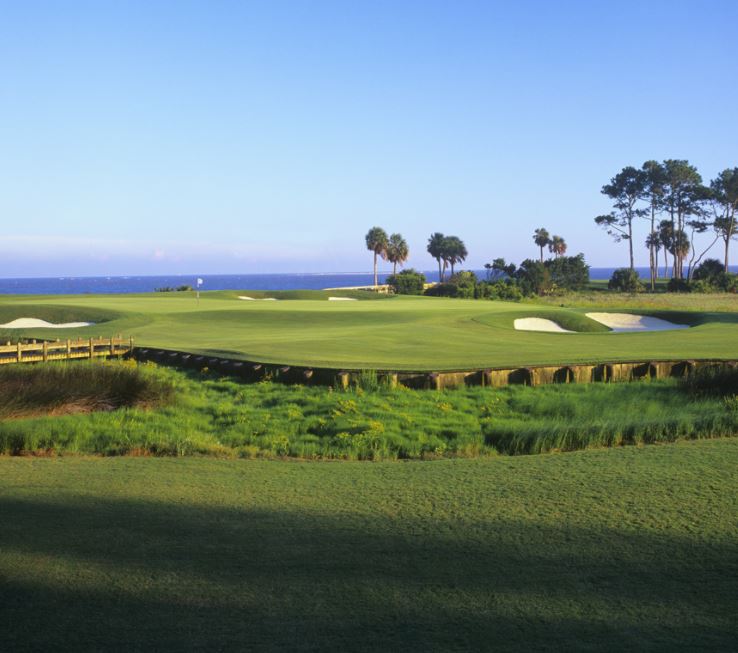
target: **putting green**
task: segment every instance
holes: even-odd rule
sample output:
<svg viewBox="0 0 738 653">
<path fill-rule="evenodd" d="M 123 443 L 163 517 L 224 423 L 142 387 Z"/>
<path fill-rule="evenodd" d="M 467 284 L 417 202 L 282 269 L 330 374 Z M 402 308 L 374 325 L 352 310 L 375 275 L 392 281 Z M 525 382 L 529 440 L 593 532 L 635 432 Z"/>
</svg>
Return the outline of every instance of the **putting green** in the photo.
<svg viewBox="0 0 738 653">
<path fill-rule="evenodd" d="M 711 358 L 733 359 L 738 356 L 738 301 L 735 311 L 716 312 L 635 310 L 627 305 L 616 310 L 656 316 L 676 323 L 689 324 L 694 328 L 666 332 L 614 333 L 584 315 L 594 307 L 569 309 L 533 304 L 417 297 L 378 298 L 370 293 L 338 291 L 322 292 L 263 293 L 250 291 L 204 292 L 198 306 L 192 293 L 88 296 L 7 296 L 0 298 L 0 325 L 22 317 L 36 317 L 53 322 L 84 321 L 96 322 L 95 326 L 50 331 L 43 329 L 13 330 L 13 336 L 49 338 L 120 334 L 133 336 L 139 346 L 156 347 L 270 363 L 333 367 L 411 370 L 441 370 L 623 360 Z M 576 333 L 519 332 L 513 328 L 514 319 L 529 317 L 547 318 Z M 239 294 L 259 299 L 271 295 L 282 301 L 243 301 Z M 357 301 L 327 301 L 329 295 L 361 298 Z M 11 334 L 0 329 L 0 338 Z M 615 312 L 611 306 L 601 310 Z"/>
</svg>

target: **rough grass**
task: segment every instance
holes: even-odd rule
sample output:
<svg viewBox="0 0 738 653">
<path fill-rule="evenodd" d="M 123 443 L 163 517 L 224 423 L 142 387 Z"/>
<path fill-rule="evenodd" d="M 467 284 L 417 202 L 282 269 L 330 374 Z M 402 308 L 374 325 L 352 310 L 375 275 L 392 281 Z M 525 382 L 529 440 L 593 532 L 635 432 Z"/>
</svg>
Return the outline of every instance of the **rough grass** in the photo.
<svg viewBox="0 0 738 653">
<path fill-rule="evenodd" d="M 361 386 L 347 391 L 272 383 L 245 384 L 233 378 L 168 369 L 146 364 L 136 370 L 150 385 L 176 388 L 176 401 L 151 411 L 127 407 L 114 412 L 0 421 L 0 453 L 45 452 L 95 454 L 211 455 L 227 457 L 368 460 L 424 459 L 536 453 L 738 435 L 738 406 L 732 396 L 688 392 L 673 381 L 614 384 L 557 385 L 534 388 L 515 386 L 499 389 L 471 387 L 441 392 L 383 388 L 372 370 L 361 376 Z"/>
<path fill-rule="evenodd" d="M 3 649 L 9 651 L 508 651 L 620 652 L 625 651 L 733 651 L 738 649 L 735 580 L 738 575 L 738 439 L 679 443 L 668 447 L 624 448 L 559 455 L 399 464 L 331 464 L 185 459 L 0 458 L 0 617 Z"/>
<path fill-rule="evenodd" d="M 593 290 L 566 294 L 562 296 L 541 297 L 524 301 L 534 304 L 572 308 L 587 308 L 592 309 L 606 308 L 610 310 L 621 308 L 635 310 L 639 309 L 698 312 L 728 312 L 733 313 L 737 311 L 738 298 L 735 294 L 729 293 L 697 294 L 671 293 L 637 293 L 633 294 L 612 292 L 605 290 Z"/>
<path fill-rule="evenodd" d="M 97 361 L 89 362 L 80 361 L 72 363 L 58 363 L 43 365 L 5 365 L 0 368 L 0 419 L 10 419 L 38 415 L 86 412 L 112 410 L 124 407 L 148 408 L 161 404 L 170 399 L 173 393 L 173 385 L 161 375 L 143 371 L 136 363 L 108 362 Z"/>
<path fill-rule="evenodd" d="M 198 306 L 192 293 L 151 293 L 147 295 L 85 296 L 42 298 L 0 297 L 0 308 L 9 316 L 46 317 L 38 311 L 63 306 L 65 319 L 81 318 L 83 311 L 115 313 L 116 318 L 91 327 L 53 332 L 52 337 L 131 334 L 139 346 L 156 347 L 270 363 L 351 369 L 442 370 L 659 359 L 735 358 L 738 335 L 738 301 L 732 297 L 658 295 L 630 298 L 601 292 L 592 303 L 584 300 L 585 295 L 551 299 L 542 304 L 419 297 L 382 297 L 363 291 L 289 291 L 280 297 L 295 296 L 292 301 L 241 301 L 237 294 L 278 294 L 227 291 L 203 294 Z M 667 333 L 613 333 L 587 319 L 583 313 L 596 308 L 602 310 L 636 310 L 691 324 L 695 327 Z M 573 334 L 521 332 L 512 328 L 515 317 L 544 316 L 578 332 Z M 353 302 L 330 302 L 325 299 L 330 294 L 357 294 L 366 299 Z M 37 329 L 17 334 L 27 337 L 49 337 L 49 330 Z"/>
</svg>

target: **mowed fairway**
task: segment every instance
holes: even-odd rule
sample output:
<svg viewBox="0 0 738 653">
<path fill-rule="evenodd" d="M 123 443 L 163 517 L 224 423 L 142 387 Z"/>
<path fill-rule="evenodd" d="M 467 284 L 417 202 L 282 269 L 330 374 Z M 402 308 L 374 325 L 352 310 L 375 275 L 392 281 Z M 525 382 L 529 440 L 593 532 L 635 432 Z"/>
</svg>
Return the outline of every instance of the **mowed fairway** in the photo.
<svg viewBox="0 0 738 653">
<path fill-rule="evenodd" d="M 139 346 L 157 347 L 271 363 L 297 364 L 331 367 L 421 370 L 436 370 L 600 361 L 697 358 L 735 358 L 738 350 L 738 300 L 726 299 L 715 312 L 636 309 L 636 305 L 608 306 L 608 311 L 623 310 L 653 315 L 676 322 L 690 324 L 693 328 L 667 332 L 615 334 L 583 315 L 593 307 L 562 308 L 549 305 L 415 297 L 368 298 L 355 301 L 328 301 L 326 293 L 291 293 L 283 297 L 310 297 L 277 301 L 246 301 L 238 299 L 239 292 L 205 292 L 198 306 L 192 293 L 157 294 L 129 296 L 4 297 L 0 301 L 0 318 L 3 323 L 19 317 L 36 317 L 54 321 L 88 320 L 98 323 L 94 326 L 67 330 L 18 330 L 14 335 L 57 337 L 122 334 L 134 336 Z M 515 331 L 513 321 L 520 317 L 545 317 L 585 333 L 540 333 Z M 693 306 L 698 309 L 702 298 L 695 296 Z"/>
<path fill-rule="evenodd" d="M 0 615 L 3 651 L 267 650 L 318 651 L 730 651 L 738 649 L 736 577 L 738 573 L 737 439 L 541 456 L 414 463 L 297 463 L 203 459 L 109 458 L 0 458 Z"/>
</svg>

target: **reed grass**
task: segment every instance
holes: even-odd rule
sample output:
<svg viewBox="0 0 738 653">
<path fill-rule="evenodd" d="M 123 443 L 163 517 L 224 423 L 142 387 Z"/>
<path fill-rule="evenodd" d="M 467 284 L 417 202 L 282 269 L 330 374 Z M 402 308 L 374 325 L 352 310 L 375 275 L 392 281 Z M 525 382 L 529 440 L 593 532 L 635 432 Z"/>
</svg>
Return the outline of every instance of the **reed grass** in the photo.
<svg viewBox="0 0 738 653">
<path fill-rule="evenodd" d="M 135 363 L 91 361 L 53 363 L 48 365 L 7 365 L 0 368 L 0 419 L 9 419 L 40 415 L 113 410 L 123 407 L 151 407 L 169 400 L 173 393 L 173 385 L 161 374 L 146 372 Z"/>
<path fill-rule="evenodd" d="M 45 452 L 109 455 L 208 455 L 225 457 L 366 460 L 422 459 L 530 454 L 738 435 L 738 402 L 731 393 L 695 393 L 690 386 L 670 380 L 622 384 L 555 385 L 542 387 L 470 388 L 437 392 L 386 387 L 371 371 L 362 376 L 359 384 L 347 390 L 271 383 L 246 384 L 234 378 L 131 363 L 75 364 L 10 369 L 0 373 L 0 395 L 10 397 L 14 388 L 22 387 L 15 402 L 9 399 L 0 428 L 0 454 Z M 20 411 L 41 408 L 51 413 L 63 402 L 73 406 L 82 403 L 88 413 L 19 418 Z M 21 379 L 6 386 L 2 375 Z M 104 412 L 88 412 L 99 405 Z"/>
</svg>

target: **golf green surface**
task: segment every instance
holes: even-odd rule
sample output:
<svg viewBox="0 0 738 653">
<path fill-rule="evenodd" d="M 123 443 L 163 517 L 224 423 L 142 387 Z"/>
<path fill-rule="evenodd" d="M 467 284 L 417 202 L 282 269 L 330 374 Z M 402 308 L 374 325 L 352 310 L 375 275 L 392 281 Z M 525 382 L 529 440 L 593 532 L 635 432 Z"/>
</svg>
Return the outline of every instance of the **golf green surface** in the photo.
<svg viewBox="0 0 738 653">
<path fill-rule="evenodd" d="M 184 458 L 0 458 L 0 621 L 3 625 L 0 648 L 7 651 L 539 651 L 735 651 L 738 647 L 736 576 L 738 572 L 738 513 L 736 503 L 738 439 L 727 439 L 549 455 L 410 463 L 295 463 Z"/>
<path fill-rule="evenodd" d="M 198 304 L 192 293 L 154 293 L 146 295 L 6 297 L 0 298 L 0 324 L 22 317 L 35 317 L 53 322 L 92 321 L 95 326 L 73 329 L 35 329 L 12 332 L 16 336 L 55 338 L 120 335 L 133 336 L 140 347 L 154 347 L 261 362 L 311 366 L 408 370 L 443 370 L 586 362 L 662 359 L 735 358 L 738 351 L 738 299 L 734 310 L 673 310 L 607 306 L 601 310 L 655 316 L 693 328 L 665 332 L 613 333 L 584 315 L 598 306 L 563 308 L 551 305 L 416 297 L 381 297 L 357 291 L 263 293 L 244 291 L 204 292 Z M 548 333 L 515 331 L 513 324 L 515 318 L 544 317 L 579 333 Z M 238 295 L 279 297 L 280 301 L 245 301 Z M 328 301 L 328 296 L 353 296 L 358 301 Z M 0 329 L 0 339 L 11 334 Z M 699 307 L 700 298 L 694 297 L 694 306 Z"/>
</svg>

